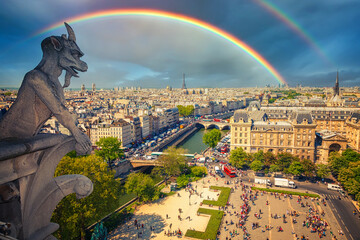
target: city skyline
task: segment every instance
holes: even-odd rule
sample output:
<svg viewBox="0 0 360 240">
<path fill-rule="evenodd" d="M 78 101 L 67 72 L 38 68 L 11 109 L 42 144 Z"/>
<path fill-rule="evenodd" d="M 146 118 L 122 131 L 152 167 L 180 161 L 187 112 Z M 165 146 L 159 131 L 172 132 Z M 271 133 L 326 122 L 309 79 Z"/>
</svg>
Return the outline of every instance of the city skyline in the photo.
<svg viewBox="0 0 360 240">
<path fill-rule="evenodd" d="M 186 84 L 188 88 L 261 87 L 268 85 L 277 86 L 283 80 L 291 86 L 311 86 L 328 87 L 333 86 L 338 69 L 341 87 L 359 86 L 360 81 L 358 68 L 360 48 L 355 41 L 360 33 L 355 21 L 359 14 L 356 10 L 360 5 L 357 1 L 321 1 L 292 4 L 287 2 L 262 0 L 229 2 L 219 4 L 215 1 L 199 1 L 195 3 L 188 1 L 145 1 L 141 0 L 128 2 L 109 1 L 105 3 L 83 0 L 73 3 L 69 1 L 47 2 L 40 0 L 27 3 L 18 0 L 4 3 L 0 11 L 1 21 L 0 87 L 19 87 L 25 73 L 34 68 L 41 59 L 40 41 L 49 35 L 60 35 L 66 32 L 63 26 L 51 29 L 54 24 L 68 21 L 75 30 L 78 44 L 85 54 L 83 58 L 89 65 L 88 73 L 78 79 L 73 79 L 70 88 L 79 88 L 83 84 L 90 86 L 93 82 L 99 88 L 138 86 L 146 88 L 164 88 L 168 85 L 174 88 L 181 88 L 182 74 L 186 73 Z M 137 14 L 123 14 L 131 10 Z M 112 16 L 108 11 L 117 12 Z M 106 12 L 95 17 L 98 12 Z"/>
</svg>

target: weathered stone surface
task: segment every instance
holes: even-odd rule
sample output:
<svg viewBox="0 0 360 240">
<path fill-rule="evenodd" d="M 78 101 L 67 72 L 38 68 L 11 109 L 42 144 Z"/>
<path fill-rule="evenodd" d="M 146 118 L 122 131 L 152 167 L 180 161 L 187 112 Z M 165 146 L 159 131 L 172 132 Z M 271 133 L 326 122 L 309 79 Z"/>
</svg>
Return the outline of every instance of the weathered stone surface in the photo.
<svg viewBox="0 0 360 240">
<path fill-rule="evenodd" d="M 9 236 L 19 239 L 32 240 L 55 239 L 51 234 L 59 228 L 58 224 L 50 222 L 52 214 L 58 203 L 68 194 L 75 193 L 78 198 L 86 197 L 93 191 L 92 181 L 83 175 L 65 175 L 54 178 L 56 167 L 63 156 L 72 150 L 76 150 L 78 154 L 90 153 L 91 145 L 89 138 L 77 128 L 71 114 L 65 106 L 65 99 L 62 87 L 58 79 L 61 74 L 62 70 L 66 70 L 64 88 L 70 84 L 70 78 L 77 75 L 76 70 L 87 71 L 87 64 L 79 59 L 83 54 L 77 45 L 75 35 L 71 27 L 65 23 L 69 35 L 68 39 L 65 35 L 60 37 L 54 36 L 47 38 L 42 42 L 43 58 L 37 67 L 26 74 L 19 90 L 17 99 L 9 110 L 0 121 L 0 221 L 11 224 Z M 54 115 L 59 122 L 70 130 L 72 136 L 57 134 L 38 134 L 45 121 Z"/>
</svg>

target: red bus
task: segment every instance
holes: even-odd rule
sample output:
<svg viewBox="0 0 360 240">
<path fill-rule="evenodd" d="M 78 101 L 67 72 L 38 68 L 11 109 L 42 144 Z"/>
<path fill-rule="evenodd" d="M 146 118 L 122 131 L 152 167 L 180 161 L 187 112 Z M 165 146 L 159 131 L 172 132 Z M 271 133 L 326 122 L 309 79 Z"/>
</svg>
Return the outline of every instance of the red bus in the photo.
<svg viewBox="0 0 360 240">
<path fill-rule="evenodd" d="M 228 152 L 228 148 L 226 144 L 225 146 L 221 147 L 221 153 L 223 154 Z"/>
<path fill-rule="evenodd" d="M 228 166 L 224 166 L 224 172 L 231 178 L 236 177 L 236 174 L 235 170 Z"/>
</svg>

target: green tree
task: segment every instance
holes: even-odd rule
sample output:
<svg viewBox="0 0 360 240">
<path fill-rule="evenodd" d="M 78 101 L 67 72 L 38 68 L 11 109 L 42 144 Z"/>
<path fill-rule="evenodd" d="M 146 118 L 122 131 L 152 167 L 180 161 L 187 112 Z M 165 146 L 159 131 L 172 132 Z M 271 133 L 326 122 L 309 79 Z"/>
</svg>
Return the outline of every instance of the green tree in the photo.
<svg viewBox="0 0 360 240">
<path fill-rule="evenodd" d="M 263 161 L 265 166 L 270 167 L 271 164 L 275 164 L 277 161 L 276 156 L 271 152 L 267 152 L 265 153 L 264 154 L 264 161 Z"/>
<path fill-rule="evenodd" d="M 102 159 L 108 163 L 110 169 L 112 169 L 112 162 L 119 158 L 123 157 L 123 152 L 121 148 L 121 141 L 120 141 L 115 137 L 103 137 L 105 138 L 100 138 L 100 139 L 96 144 L 100 149 L 101 150 L 96 150 L 95 153 L 96 155 L 101 157 Z"/>
<path fill-rule="evenodd" d="M 72 158 L 66 155 L 60 162 L 55 171 L 55 177 L 58 176 L 68 174 L 81 174 L 88 177 L 93 183 L 94 188 L 92 193 L 87 197 L 78 200 L 74 194 L 68 195 L 58 204 L 53 214 L 52 221 L 58 223 L 60 226 L 59 230 L 55 234 L 58 239 L 85 239 L 85 228 L 100 219 L 112 211 L 117 208 L 118 191 L 120 188 L 120 182 L 114 179 L 114 171 L 109 171 L 105 162 L 100 157 L 93 155 L 88 155 L 90 156 Z"/>
<path fill-rule="evenodd" d="M 270 104 L 275 102 L 277 100 L 274 98 L 270 98 L 268 101 Z"/>
<path fill-rule="evenodd" d="M 271 164 L 269 168 L 269 171 L 272 172 L 279 172 L 280 171 L 280 167 L 276 164 Z"/>
<path fill-rule="evenodd" d="M 261 150 L 257 152 L 252 154 L 252 161 L 260 161 L 262 164 L 264 161 L 264 152 Z"/>
<path fill-rule="evenodd" d="M 360 154 L 349 148 L 345 150 L 344 150 L 341 155 L 349 162 L 355 162 L 360 160 Z"/>
<path fill-rule="evenodd" d="M 337 177 L 342 168 L 347 168 L 349 164 L 345 157 L 341 156 L 339 152 L 331 152 L 329 158 L 329 162 L 331 171 L 335 177 Z"/>
<path fill-rule="evenodd" d="M 304 171 L 302 164 L 298 161 L 295 161 L 291 163 L 288 169 L 288 172 L 293 175 L 296 176 L 300 176 Z"/>
<path fill-rule="evenodd" d="M 127 193 L 135 193 L 139 198 L 139 202 L 145 201 L 149 201 L 154 200 L 158 198 L 159 194 L 158 188 L 156 187 L 154 182 L 152 178 L 148 175 L 141 173 L 131 173 L 127 178 L 126 182 L 125 183 L 125 188 Z"/>
<path fill-rule="evenodd" d="M 240 147 L 240 148 L 235 149 L 230 152 L 230 161 L 231 165 L 237 168 L 242 168 L 247 165 L 249 157 L 247 153 Z"/>
<path fill-rule="evenodd" d="M 166 176 L 166 180 L 168 177 L 175 176 L 179 176 L 186 166 L 186 162 L 187 162 L 186 158 L 183 154 L 187 153 L 186 152 L 185 150 L 181 148 L 169 147 L 169 148 L 165 150 L 163 155 L 162 155 L 158 158 L 157 162 L 160 167 L 160 172 Z"/>
<path fill-rule="evenodd" d="M 305 176 L 310 177 L 314 176 L 315 172 L 315 165 L 311 160 L 307 159 L 304 159 L 300 161 L 301 164 L 303 168 L 304 172 L 303 172 Z"/>
<path fill-rule="evenodd" d="M 316 167 L 316 175 L 321 178 L 325 178 L 329 176 L 331 171 L 330 172 L 330 167 L 328 165 L 322 164 L 317 164 Z"/>
<path fill-rule="evenodd" d="M 184 174 L 180 175 L 179 178 L 178 176 L 176 180 L 177 182 L 177 187 L 181 188 L 186 186 L 189 182 L 189 176 Z"/>
<path fill-rule="evenodd" d="M 260 160 L 256 160 L 254 161 L 250 164 L 250 168 L 254 171 L 261 171 L 263 169 L 264 165 Z"/>
<path fill-rule="evenodd" d="M 278 154 L 277 163 L 280 169 L 280 171 L 284 171 L 286 172 L 292 162 L 293 161 L 295 160 L 292 154 L 288 153 L 284 152 L 286 153 L 282 153 Z"/>
<path fill-rule="evenodd" d="M 194 110 L 194 106 L 192 105 L 182 106 L 184 105 L 178 105 L 177 107 L 179 111 L 179 115 L 183 117 L 186 117 L 193 114 Z"/>
<path fill-rule="evenodd" d="M 191 174 L 196 177 L 201 177 L 205 175 L 207 175 L 207 171 L 206 167 L 200 166 L 195 166 L 191 168 Z"/>
<path fill-rule="evenodd" d="M 214 148 L 221 139 L 221 131 L 217 129 L 212 129 L 211 131 L 204 134 L 203 137 L 203 143 L 212 148 Z"/>
</svg>

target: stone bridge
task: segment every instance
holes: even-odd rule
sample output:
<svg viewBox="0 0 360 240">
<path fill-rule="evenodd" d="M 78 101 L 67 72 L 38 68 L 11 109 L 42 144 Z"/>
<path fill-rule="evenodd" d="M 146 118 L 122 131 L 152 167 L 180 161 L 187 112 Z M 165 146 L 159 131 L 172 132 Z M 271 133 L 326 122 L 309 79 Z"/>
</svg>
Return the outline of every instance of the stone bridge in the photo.
<svg viewBox="0 0 360 240">
<path fill-rule="evenodd" d="M 135 159 L 131 159 L 130 162 L 133 168 L 148 166 L 155 166 L 157 165 L 155 160 L 149 160 Z"/>
<path fill-rule="evenodd" d="M 226 122 L 222 122 L 208 121 L 201 120 L 201 121 L 196 122 L 196 126 L 199 127 L 204 127 L 206 131 L 206 129 L 209 129 L 216 128 L 220 130 L 230 130 L 230 123 Z"/>
</svg>

